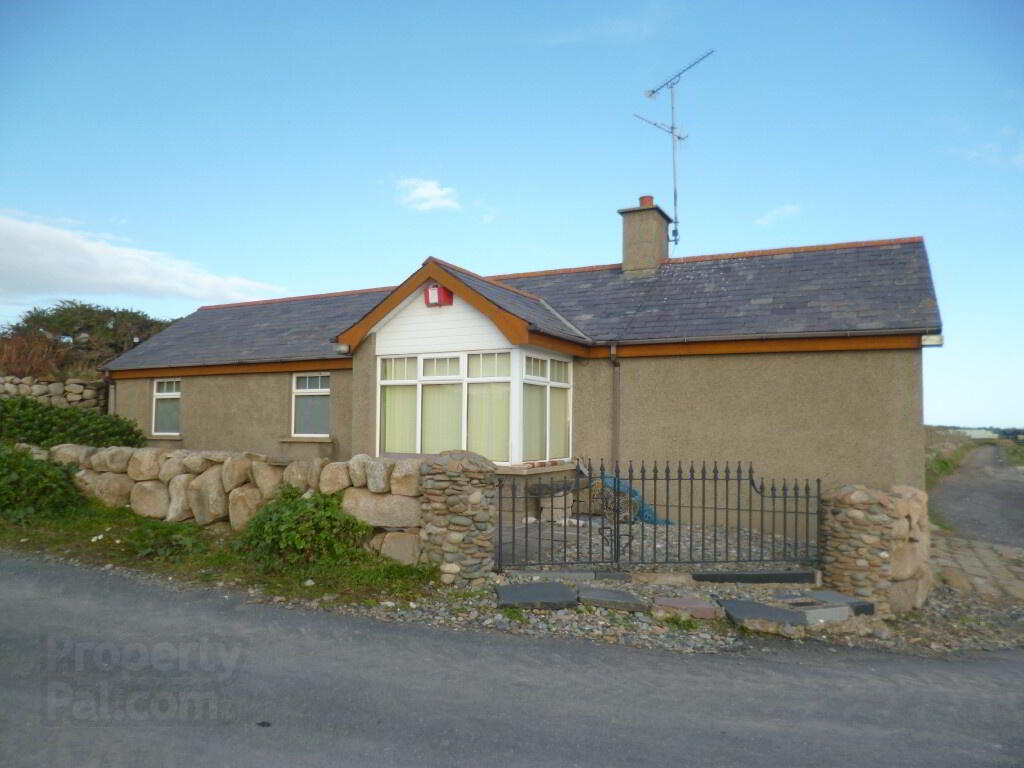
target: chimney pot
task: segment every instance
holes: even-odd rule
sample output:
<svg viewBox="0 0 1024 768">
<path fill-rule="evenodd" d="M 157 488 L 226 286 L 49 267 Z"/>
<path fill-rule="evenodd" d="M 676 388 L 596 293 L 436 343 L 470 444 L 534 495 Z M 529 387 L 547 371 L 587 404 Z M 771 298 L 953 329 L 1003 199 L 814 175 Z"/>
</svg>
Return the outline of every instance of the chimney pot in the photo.
<svg viewBox="0 0 1024 768">
<path fill-rule="evenodd" d="M 652 195 L 644 195 L 639 198 L 639 206 L 645 208 L 649 208 L 654 206 L 654 199 Z"/>
</svg>

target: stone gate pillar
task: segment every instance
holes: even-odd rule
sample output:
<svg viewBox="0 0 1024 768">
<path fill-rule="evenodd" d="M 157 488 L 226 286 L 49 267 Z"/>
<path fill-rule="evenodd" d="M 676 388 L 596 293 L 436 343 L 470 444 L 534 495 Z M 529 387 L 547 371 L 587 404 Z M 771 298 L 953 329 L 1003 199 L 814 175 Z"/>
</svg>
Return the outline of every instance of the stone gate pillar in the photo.
<svg viewBox="0 0 1024 768">
<path fill-rule="evenodd" d="M 494 566 L 494 531 L 497 520 L 495 465 L 482 456 L 471 452 L 457 450 L 424 457 L 420 468 L 422 517 L 421 548 L 425 559 L 440 566 L 442 583 L 457 586 L 481 586 Z"/>
<path fill-rule="evenodd" d="M 821 536 L 823 584 L 844 593 L 865 598 L 875 602 L 876 613 L 883 616 L 907 611 L 922 605 L 930 592 L 933 582 L 929 561 L 930 535 L 926 492 L 907 486 L 895 486 L 886 493 L 859 485 L 846 485 L 822 494 L 823 515 Z"/>
</svg>

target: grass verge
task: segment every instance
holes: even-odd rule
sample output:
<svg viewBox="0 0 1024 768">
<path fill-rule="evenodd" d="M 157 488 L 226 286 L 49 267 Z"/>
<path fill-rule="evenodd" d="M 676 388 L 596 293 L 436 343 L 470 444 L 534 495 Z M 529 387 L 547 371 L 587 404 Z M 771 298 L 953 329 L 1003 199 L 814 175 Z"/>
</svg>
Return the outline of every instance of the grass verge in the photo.
<svg viewBox="0 0 1024 768">
<path fill-rule="evenodd" d="M 0 514 L 0 548 L 55 555 L 94 565 L 112 564 L 196 584 L 220 582 L 234 586 L 259 587 L 268 595 L 313 599 L 327 597 L 346 602 L 373 602 L 383 599 L 416 599 L 436 584 L 436 568 L 404 565 L 361 550 L 349 552 L 345 558 L 324 558 L 311 563 L 290 563 L 271 572 L 260 566 L 239 547 L 240 538 L 222 523 L 201 528 L 193 523 L 167 523 L 140 517 L 126 509 L 113 509 L 91 501 L 60 516 L 34 517 L 28 522 Z M 315 584 L 305 586 L 311 578 Z"/>
</svg>

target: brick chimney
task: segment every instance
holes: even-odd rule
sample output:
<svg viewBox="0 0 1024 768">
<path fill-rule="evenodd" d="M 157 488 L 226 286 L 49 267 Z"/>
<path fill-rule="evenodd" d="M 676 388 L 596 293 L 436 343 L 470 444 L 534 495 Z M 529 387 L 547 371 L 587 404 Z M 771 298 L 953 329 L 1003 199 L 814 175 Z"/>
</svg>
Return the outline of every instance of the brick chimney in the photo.
<svg viewBox="0 0 1024 768">
<path fill-rule="evenodd" d="M 655 205 L 653 197 L 646 195 L 640 197 L 638 207 L 620 209 L 618 213 L 623 216 L 623 247 L 622 270 L 627 277 L 645 277 L 653 275 L 668 256 L 668 226 L 672 219 L 659 207 Z"/>
</svg>

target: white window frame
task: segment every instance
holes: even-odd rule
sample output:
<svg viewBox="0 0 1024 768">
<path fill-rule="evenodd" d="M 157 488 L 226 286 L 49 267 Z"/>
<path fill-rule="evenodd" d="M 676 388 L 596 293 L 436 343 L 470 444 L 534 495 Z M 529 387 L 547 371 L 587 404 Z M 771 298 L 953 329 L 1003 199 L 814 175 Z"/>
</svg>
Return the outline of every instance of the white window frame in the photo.
<svg viewBox="0 0 1024 768">
<path fill-rule="evenodd" d="M 330 432 L 321 434 L 305 433 L 299 433 L 295 431 L 295 412 L 296 398 L 300 396 L 315 395 L 319 396 L 328 395 L 328 431 L 330 427 L 330 373 L 325 371 L 321 372 L 307 372 L 293 373 L 292 378 L 290 432 L 291 437 L 300 438 L 330 438 Z M 315 376 L 328 376 L 328 388 L 312 390 L 308 389 L 298 390 L 297 385 L 297 379 L 302 376 L 308 377 Z"/>
<path fill-rule="evenodd" d="M 181 378 L 161 378 L 153 380 L 151 415 L 151 435 L 156 436 L 166 436 L 179 437 L 181 434 Z M 179 402 L 179 431 L 175 432 L 156 432 L 156 405 L 158 399 L 177 399 Z M 162 392 L 158 392 L 160 383 L 177 383 L 177 391 L 172 393 Z"/>
<path fill-rule="evenodd" d="M 471 350 L 462 352 L 436 352 L 421 354 L 397 354 L 381 355 L 377 359 L 375 438 L 376 454 L 382 454 L 380 413 L 381 391 L 384 386 L 416 386 L 416 413 L 415 444 L 417 452 L 422 452 L 422 389 L 424 385 L 444 383 L 460 383 L 462 387 L 461 430 L 461 448 L 465 451 L 468 440 L 468 385 L 472 383 L 508 382 L 510 386 L 509 399 L 509 432 L 508 461 L 494 462 L 502 466 L 523 463 L 522 452 L 525 426 L 523 422 L 523 387 L 525 383 L 543 385 L 545 389 L 546 420 L 545 427 L 545 458 L 529 461 L 547 461 L 571 458 L 573 447 L 572 411 L 573 395 L 573 358 L 541 350 L 525 348 Z M 550 391 L 553 387 L 569 390 L 567 406 L 569 418 L 569 456 L 550 457 Z M 510 372 L 508 376 L 469 377 L 468 359 L 471 354 L 510 354 Z M 383 380 L 382 375 L 385 359 L 416 358 L 416 378 Z M 424 376 L 424 359 L 459 357 L 459 376 Z M 542 378 L 525 374 L 527 356 L 546 360 L 546 376 Z M 568 382 L 554 382 L 550 380 L 552 360 L 566 363 L 568 367 Z"/>
</svg>

